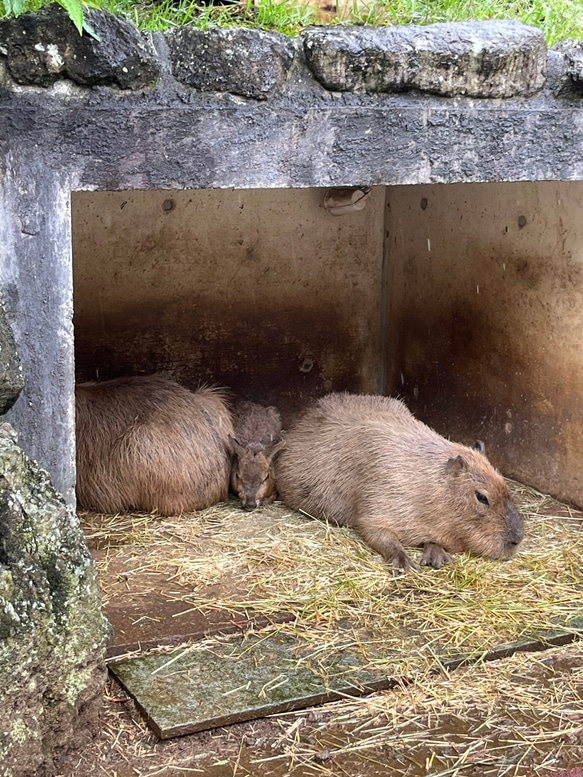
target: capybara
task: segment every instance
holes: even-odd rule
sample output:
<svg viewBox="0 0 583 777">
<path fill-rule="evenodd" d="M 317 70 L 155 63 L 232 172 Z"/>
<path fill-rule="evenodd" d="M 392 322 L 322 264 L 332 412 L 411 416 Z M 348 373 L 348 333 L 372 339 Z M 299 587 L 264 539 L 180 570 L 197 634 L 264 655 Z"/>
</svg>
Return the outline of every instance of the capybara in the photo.
<svg viewBox="0 0 583 777">
<path fill-rule="evenodd" d="M 232 450 L 231 488 L 238 496 L 244 509 L 251 510 L 261 505 L 273 502 L 277 496 L 274 468 L 274 459 L 284 446 L 281 436 L 281 417 L 276 407 L 266 407 L 252 402 L 244 401 L 236 404 L 233 413 L 234 436 L 229 438 Z"/>
<path fill-rule="evenodd" d="M 400 400 L 380 396 L 334 393 L 321 398 L 302 415 L 286 434 L 286 446 L 277 460 L 275 468 L 280 498 L 288 507 L 339 524 L 353 527 L 367 543 L 397 569 L 416 567 L 402 546 L 425 546 L 421 563 L 438 568 L 451 560 L 450 553 L 465 551 L 495 559 L 507 559 L 513 557 L 524 534 L 523 519 L 512 503 L 507 484 L 486 458 L 482 442 L 469 447 L 449 441 L 415 418 Z"/>
<path fill-rule="evenodd" d="M 112 513 L 140 510 L 168 516 L 204 508 L 228 498 L 230 452 L 228 438 L 233 429 L 224 391 L 217 388 L 201 388 L 193 392 L 166 377 L 127 377 L 99 383 L 86 383 L 76 385 L 77 498 L 81 507 L 99 512 Z"/>
</svg>

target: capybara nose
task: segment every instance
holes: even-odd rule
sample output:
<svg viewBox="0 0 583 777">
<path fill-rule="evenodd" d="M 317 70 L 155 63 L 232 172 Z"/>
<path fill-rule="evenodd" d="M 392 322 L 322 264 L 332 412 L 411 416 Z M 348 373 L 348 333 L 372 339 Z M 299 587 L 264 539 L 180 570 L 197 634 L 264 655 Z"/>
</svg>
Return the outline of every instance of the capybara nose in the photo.
<svg viewBox="0 0 583 777">
<path fill-rule="evenodd" d="M 507 543 L 510 545 L 516 546 L 520 544 L 524 537 L 524 519 L 512 503 L 508 502 L 506 507 L 508 522 Z"/>
</svg>

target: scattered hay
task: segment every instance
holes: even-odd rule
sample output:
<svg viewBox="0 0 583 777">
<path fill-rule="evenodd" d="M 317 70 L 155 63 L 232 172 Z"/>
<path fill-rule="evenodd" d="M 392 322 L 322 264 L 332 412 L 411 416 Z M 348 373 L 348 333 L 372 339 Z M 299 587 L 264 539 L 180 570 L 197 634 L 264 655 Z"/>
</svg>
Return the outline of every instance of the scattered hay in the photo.
<svg viewBox="0 0 583 777">
<path fill-rule="evenodd" d="M 549 775 L 556 769 L 580 764 L 583 758 L 583 645 L 577 643 L 567 648 L 557 648 L 537 654 L 518 653 L 509 658 L 407 683 L 403 683 L 399 689 L 326 705 L 325 724 L 315 731 L 305 711 L 293 713 L 296 722 L 293 738 L 288 736 L 280 754 L 264 761 L 284 760 L 294 763 L 299 774 L 304 766 L 312 773 L 330 775 L 359 773 L 363 763 L 371 764 L 371 774 L 386 773 L 400 777 L 418 775 L 462 777 L 478 774 L 515 777 Z M 318 754 L 323 752 L 328 756 L 322 764 L 318 764 Z M 385 768 L 386 772 L 376 772 L 374 765 Z"/>
<path fill-rule="evenodd" d="M 535 654 L 517 653 L 512 657 L 426 677 L 385 692 L 358 699 L 348 699 L 263 720 L 164 741 L 155 739 L 123 692 L 111 681 L 107 688 L 100 740 L 58 768 L 57 777 L 104 775 L 111 777 L 179 777 L 196 773 L 212 777 L 306 777 L 312 775 L 363 777 L 458 777 L 552 777 L 555 771 L 580 765 L 583 761 L 583 644 L 577 643 Z"/>
<path fill-rule="evenodd" d="M 208 613 L 216 609 L 238 614 L 250 612 L 271 617 L 282 611 L 294 611 L 295 621 L 275 627 L 295 635 L 317 657 L 359 638 L 363 654 L 373 666 L 382 647 L 382 668 L 401 681 L 395 690 L 328 704 L 318 710 L 298 712 L 269 721 L 230 727 L 209 739 L 200 734 L 158 744 L 135 714 L 113 714 L 114 701 L 108 704 L 104 733 L 97 749 L 82 758 L 88 773 L 117 773 L 102 765 L 130 763 L 139 775 L 203 772 L 208 775 L 323 774 L 465 777 L 471 775 L 542 775 L 583 762 L 583 649 L 580 643 L 535 654 L 521 654 L 485 664 L 478 659 L 493 648 L 553 632 L 577 632 L 581 626 L 579 613 L 583 587 L 583 536 L 581 514 L 527 487 L 511 483 L 514 498 L 525 518 L 527 537 L 516 559 L 506 564 L 458 554 L 452 566 L 394 577 L 381 560 L 349 530 L 301 517 L 278 505 L 247 514 L 230 503 L 173 519 L 140 514 L 115 517 L 83 514 L 82 523 L 97 553 L 105 600 L 124 590 L 118 574 L 109 574 L 122 563 L 129 576 L 137 570 L 162 572 L 190 591 L 177 597 L 188 608 Z M 246 595 L 228 595 L 218 600 L 207 595 L 208 587 L 228 575 Z M 444 659 L 470 655 L 477 663 L 450 673 L 442 667 Z M 250 730 L 271 726 L 271 735 L 248 748 Z"/>
<path fill-rule="evenodd" d="M 190 592 L 175 597 L 184 603 L 184 611 L 197 610 L 203 614 L 218 610 L 238 615 L 252 612 L 270 619 L 283 611 L 293 611 L 296 621 L 280 628 L 311 631 L 316 639 L 329 639 L 340 624 L 361 632 L 371 630 L 374 642 L 381 640 L 386 658 L 410 663 L 413 648 L 424 661 L 485 653 L 502 644 L 511 644 L 552 632 L 577 631 L 583 622 L 578 614 L 583 590 L 583 536 L 579 514 L 567 512 L 564 506 L 520 484 L 511 484 L 516 503 L 526 519 L 526 538 L 517 557 L 511 562 L 490 561 L 460 553 L 453 564 L 439 570 L 427 569 L 395 577 L 379 557 L 360 541 L 353 531 L 299 516 L 282 506 L 272 506 L 249 514 L 229 503 L 171 520 L 140 514 L 120 517 L 85 515 L 82 522 L 90 540 L 100 548 L 99 568 L 106 602 L 123 584 L 123 580 L 107 578 L 111 560 L 122 556 L 128 576 L 137 570 L 163 573 Z M 227 577 L 237 582 L 236 591 L 221 598 L 206 595 L 207 587 Z M 411 634 L 423 635 L 417 646 L 411 645 Z"/>
</svg>

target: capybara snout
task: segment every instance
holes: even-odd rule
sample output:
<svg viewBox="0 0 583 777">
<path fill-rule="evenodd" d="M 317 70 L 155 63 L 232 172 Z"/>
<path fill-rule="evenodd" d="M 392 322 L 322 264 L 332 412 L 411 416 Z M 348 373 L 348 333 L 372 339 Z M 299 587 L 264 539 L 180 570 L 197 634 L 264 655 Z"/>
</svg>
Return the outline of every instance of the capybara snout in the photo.
<svg viewBox="0 0 583 777">
<path fill-rule="evenodd" d="M 275 464 L 280 498 L 290 507 L 341 525 L 352 526 L 370 546 L 395 567 L 405 569 L 416 566 L 406 554 L 403 545 L 424 546 L 421 564 L 439 567 L 451 561 L 450 554 L 465 551 L 495 559 L 508 559 L 514 555 L 524 535 L 523 519 L 512 503 L 507 484 L 486 458 L 483 443 L 479 441 L 470 447 L 449 441 L 415 418 L 401 401 L 395 399 L 369 395 L 331 394 L 320 399 L 299 418 L 286 435 L 286 446 Z"/>
<path fill-rule="evenodd" d="M 507 523 L 507 531 L 504 540 L 504 554 L 499 558 L 512 558 L 516 553 L 520 544 L 524 537 L 524 520 L 510 499 L 507 499 L 505 503 Z"/>
</svg>

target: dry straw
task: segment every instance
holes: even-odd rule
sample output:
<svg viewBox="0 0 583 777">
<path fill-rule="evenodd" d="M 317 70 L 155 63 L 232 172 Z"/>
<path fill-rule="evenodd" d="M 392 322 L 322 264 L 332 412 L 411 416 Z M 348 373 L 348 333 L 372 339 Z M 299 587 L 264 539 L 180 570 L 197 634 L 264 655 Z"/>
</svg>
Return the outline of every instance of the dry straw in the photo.
<svg viewBox="0 0 583 777">
<path fill-rule="evenodd" d="M 455 563 L 440 570 L 424 569 L 421 573 L 393 576 L 378 555 L 368 549 L 350 529 L 334 527 L 296 514 L 279 505 L 248 514 L 229 503 L 170 520 L 137 514 L 120 517 L 84 515 L 84 523 L 88 536 L 101 547 L 102 558 L 99 563 L 105 600 L 123 591 L 123 578 L 119 576 L 120 559 L 127 577 L 140 572 L 162 573 L 182 590 L 171 597 L 184 601 L 184 612 L 194 609 L 204 614 L 216 609 L 238 615 L 251 612 L 270 618 L 284 611 L 294 613 L 295 621 L 279 628 L 309 630 L 316 641 L 329 640 L 339 625 L 361 631 L 372 630 L 376 639 L 382 638 L 386 660 L 408 663 L 408 670 L 414 657 L 434 662 L 436 658 L 485 653 L 502 644 L 510 644 L 545 633 L 576 630 L 580 624 L 578 613 L 583 591 L 583 535 L 578 514 L 565 515 L 565 507 L 525 486 L 510 484 L 526 522 L 526 537 L 518 557 L 509 563 L 490 561 L 463 554 L 456 556 Z M 411 633 L 424 635 L 417 645 L 411 645 Z M 116 560 L 115 575 L 107 575 L 112 560 Z M 206 592 L 212 584 L 212 597 Z"/>
<path fill-rule="evenodd" d="M 583 757 L 582 648 L 578 643 L 567 648 L 559 648 L 535 654 L 518 653 L 507 659 L 466 668 L 401 684 L 396 690 L 327 705 L 324 725 L 314 726 L 304 711 L 293 713 L 295 722 L 285 728 L 294 735 L 285 736 L 278 755 L 264 760 L 294 763 L 297 773 L 330 775 L 347 774 L 394 775 L 398 777 L 425 775 L 433 777 L 468 777 L 478 774 L 492 777 L 525 775 L 529 777 L 550 776 L 557 769 L 580 764 Z M 326 752 L 326 761 L 319 764 L 317 755 Z"/>
<path fill-rule="evenodd" d="M 170 520 L 140 514 L 112 517 L 88 514 L 82 517 L 87 534 L 100 549 L 100 566 L 105 602 L 123 592 L 127 579 L 138 573 L 162 575 L 176 583 L 182 592 L 168 595 L 183 602 L 185 610 L 262 614 L 269 618 L 286 610 L 295 620 L 272 628 L 296 635 L 302 650 L 316 659 L 348 643 L 359 643 L 363 661 L 396 678 L 399 686 L 392 691 L 326 705 L 316 726 L 312 713 L 300 712 L 283 721 L 279 741 L 250 761 L 245 753 L 230 765 L 241 775 L 262 775 L 270 764 L 290 774 L 384 774 L 464 777 L 468 775 L 543 775 L 583 760 L 582 650 L 579 644 L 535 654 L 520 654 L 488 664 L 478 659 L 502 644 L 513 644 L 550 632 L 576 632 L 581 624 L 579 613 L 583 589 L 583 537 L 580 514 L 529 488 L 511 482 L 514 498 L 526 520 L 526 539 L 516 559 L 504 564 L 459 554 L 453 566 L 395 577 L 352 532 L 296 515 L 280 505 L 248 514 L 229 504 Z M 471 656 L 477 663 L 450 673 L 443 665 L 448 658 Z M 122 732 L 127 741 L 135 739 L 137 757 L 147 735 L 142 728 Z M 154 751 L 150 753 L 152 769 L 158 768 Z"/>
</svg>

